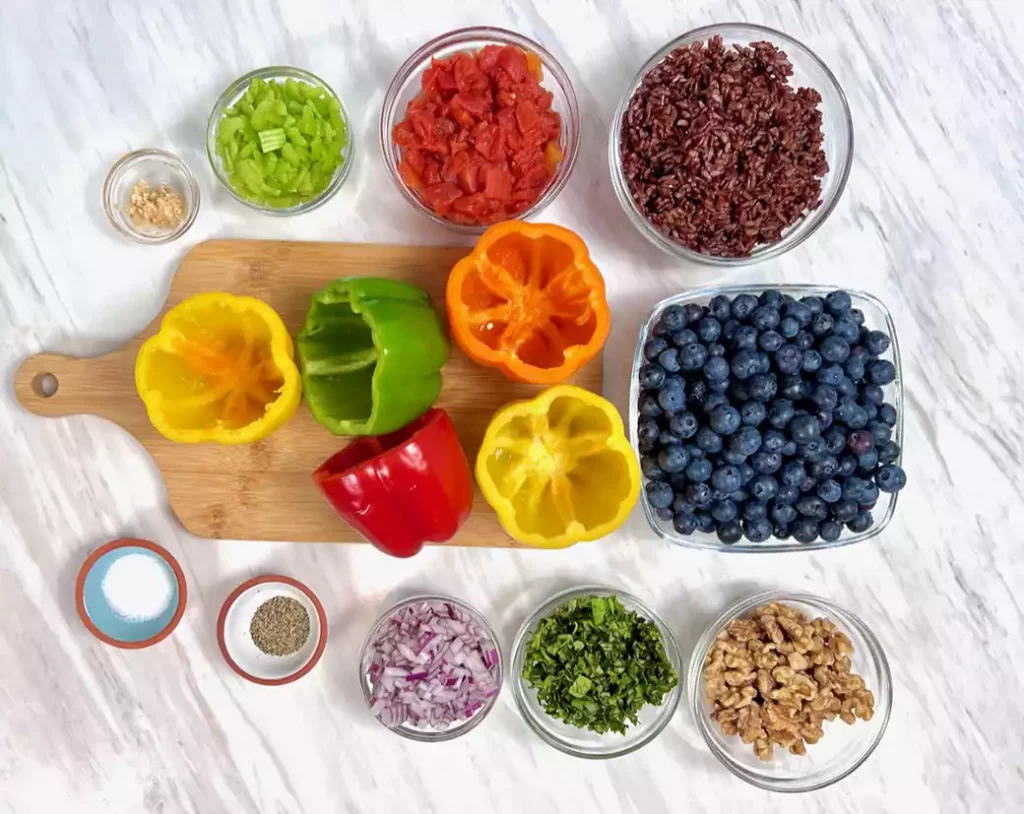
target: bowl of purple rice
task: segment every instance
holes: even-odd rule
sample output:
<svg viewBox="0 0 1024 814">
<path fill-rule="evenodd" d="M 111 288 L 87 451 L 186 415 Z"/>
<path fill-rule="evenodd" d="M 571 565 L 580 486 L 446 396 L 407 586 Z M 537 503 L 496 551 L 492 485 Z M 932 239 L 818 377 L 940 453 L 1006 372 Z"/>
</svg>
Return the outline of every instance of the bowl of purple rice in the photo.
<svg viewBox="0 0 1024 814">
<path fill-rule="evenodd" d="M 644 64 L 622 98 L 613 121 L 609 155 L 613 187 L 626 215 L 649 241 L 678 258 L 718 266 L 741 266 L 777 257 L 810 237 L 833 211 L 845 187 L 853 160 L 853 126 L 847 98 L 831 71 L 813 51 L 780 31 L 751 24 L 731 23 L 698 28 L 668 43 Z"/>
</svg>

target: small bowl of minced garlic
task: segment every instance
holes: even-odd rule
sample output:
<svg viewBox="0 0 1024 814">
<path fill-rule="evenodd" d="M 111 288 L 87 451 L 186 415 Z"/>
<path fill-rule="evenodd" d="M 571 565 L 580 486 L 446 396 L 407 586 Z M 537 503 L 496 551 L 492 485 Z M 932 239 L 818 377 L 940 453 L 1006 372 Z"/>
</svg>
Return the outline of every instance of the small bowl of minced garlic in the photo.
<svg viewBox="0 0 1024 814">
<path fill-rule="evenodd" d="M 164 150 L 149 148 L 127 153 L 115 163 L 108 174 L 103 189 L 104 210 L 111 223 L 118 232 L 138 242 L 149 244 L 163 244 L 177 239 L 189 229 L 197 216 L 200 204 L 200 189 L 192 172 L 178 157 Z"/>
</svg>

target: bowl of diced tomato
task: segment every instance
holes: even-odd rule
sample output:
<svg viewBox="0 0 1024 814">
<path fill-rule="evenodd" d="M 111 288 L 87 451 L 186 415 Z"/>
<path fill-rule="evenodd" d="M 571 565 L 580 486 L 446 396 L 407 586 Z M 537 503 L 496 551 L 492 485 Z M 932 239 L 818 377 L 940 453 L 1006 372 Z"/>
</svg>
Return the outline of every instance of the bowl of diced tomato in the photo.
<svg viewBox="0 0 1024 814">
<path fill-rule="evenodd" d="M 500 28 L 474 27 L 453 31 L 424 44 L 404 62 L 387 90 L 381 115 L 380 140 L 385 163 L 398 189 L 417 209 L 435 221 L 463 232 L 480 233 L 489 225 L 506 219 L 527 219 L 545 207 L 565 185 L 575 162 L 580 138 L 580 116 L 576 96 L 566 71 L 544 47 L 526 37 Z"/>
</svg>

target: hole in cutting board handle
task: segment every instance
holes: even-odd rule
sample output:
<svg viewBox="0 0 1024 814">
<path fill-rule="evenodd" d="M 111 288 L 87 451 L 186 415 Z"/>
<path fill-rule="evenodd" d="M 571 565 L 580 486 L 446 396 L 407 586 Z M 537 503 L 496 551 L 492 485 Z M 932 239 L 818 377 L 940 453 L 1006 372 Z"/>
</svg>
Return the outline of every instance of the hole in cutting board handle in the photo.
<svg viewBox="0 0 1024 814">
<path fill-rule="evenodd" d="M 38 397 L 45 398 L 49 398 L 57 393 L 59 386 L 59 381 L 56 375 L 46 372 L 37 374 L 32 380 L 31 385 L 33 391 Z"/>
</svg>

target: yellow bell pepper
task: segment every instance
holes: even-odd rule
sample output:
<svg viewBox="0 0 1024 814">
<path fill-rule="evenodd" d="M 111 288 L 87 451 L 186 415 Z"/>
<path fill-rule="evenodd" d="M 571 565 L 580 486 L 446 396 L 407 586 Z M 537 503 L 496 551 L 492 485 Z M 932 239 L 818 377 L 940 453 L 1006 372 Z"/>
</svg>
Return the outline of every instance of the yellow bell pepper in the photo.
<svg viewBox="0 0 1024 814">
<path fill-rule="evenodd" d="M 223 444 L 240 444 L 258 441 L 285 423 L 295 413 L 301 397 L 301 382 L 293 356 L 293 343 L 280 316 L 262 300 L 213 291 L 188 298 L 168 311 L 157 334 L 145 341 L 137 356 L 135 370 L 136 387 L 153 425 L 166 438 L 181 443 L 213 442 Z"/>
<path fill-rule="evenodd" d="M 638 463 L 624 432 L 623 421 L 614 405 L 594 393 L 568 384 L 549 388 L 533 399 L 510 403 L 497 412 L 487 428 L 476 463 L 476 477 L 483 496 L 494 509 L 503 527 L 516 540 L 535 547 L 558 548 L 603 537 L 623 524 L 637 500 L 641 481 Z"/>
</svg>

